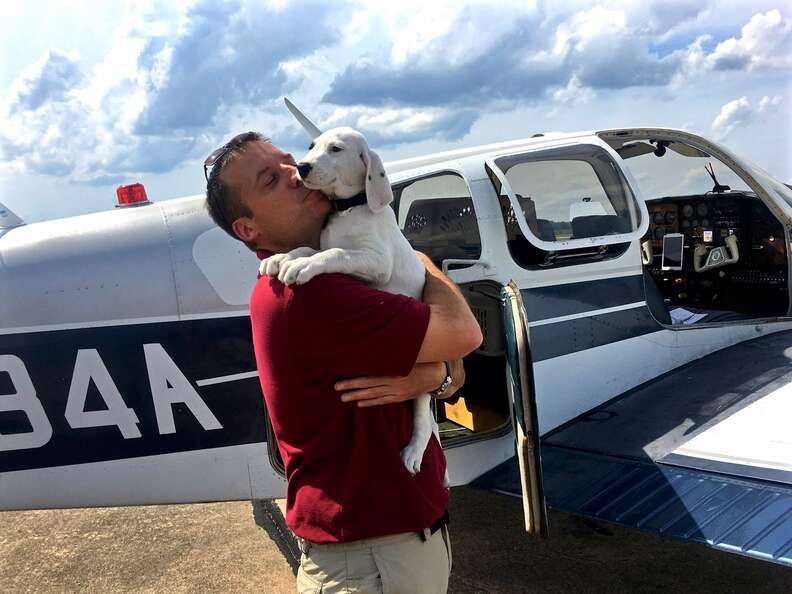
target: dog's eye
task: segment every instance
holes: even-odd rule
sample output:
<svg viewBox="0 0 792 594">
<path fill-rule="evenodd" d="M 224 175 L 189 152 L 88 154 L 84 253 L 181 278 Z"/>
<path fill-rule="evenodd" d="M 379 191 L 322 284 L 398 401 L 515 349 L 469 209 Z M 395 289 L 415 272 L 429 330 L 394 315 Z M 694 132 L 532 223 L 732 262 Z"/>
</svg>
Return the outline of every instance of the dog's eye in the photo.
<svg viewBox="0 0 792 594">
<path fill-rule="evenodd" d="M 315 146 L 314 142 L 311 142 L 308 148 L 308 150 L 312 150 L 314 147 Z"/>
<path fill-rule="evenodd" d="M 330 148 L 331 152 L 336 152 L 334 153 L 340 152 L 343 150 L 342 147 L 337 146 L 333 146 Z"/>
</svg>

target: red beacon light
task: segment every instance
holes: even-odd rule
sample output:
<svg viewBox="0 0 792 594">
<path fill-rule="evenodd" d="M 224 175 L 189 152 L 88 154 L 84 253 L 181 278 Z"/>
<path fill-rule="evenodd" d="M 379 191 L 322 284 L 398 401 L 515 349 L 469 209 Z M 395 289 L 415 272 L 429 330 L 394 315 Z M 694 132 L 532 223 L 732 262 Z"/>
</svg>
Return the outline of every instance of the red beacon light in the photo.
<svg viewBox="0 0 792 594">
<path fill-rule="evenodd" d="M 141 206 L 152 203 L 147 199 L 147 195 L 143 184 L 136 183 L 131 185 L 119 186 L 116 191 L 118 200 L 117 207 Z"/>
</svg>

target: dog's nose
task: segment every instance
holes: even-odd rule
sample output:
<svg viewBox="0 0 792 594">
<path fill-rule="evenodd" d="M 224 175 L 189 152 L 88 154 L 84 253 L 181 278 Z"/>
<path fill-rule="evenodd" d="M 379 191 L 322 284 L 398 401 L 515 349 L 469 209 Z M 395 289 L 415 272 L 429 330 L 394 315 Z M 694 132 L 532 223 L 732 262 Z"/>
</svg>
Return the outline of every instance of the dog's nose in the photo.
<svg viewBox="0 0 792 594">
<path fill-rule="evenodd" d="M 301 162 L 296 165 L 298 171 L 301 178 L 304 179 L 308 176 L 312 168 L 312 164 Z"/>
</svg>

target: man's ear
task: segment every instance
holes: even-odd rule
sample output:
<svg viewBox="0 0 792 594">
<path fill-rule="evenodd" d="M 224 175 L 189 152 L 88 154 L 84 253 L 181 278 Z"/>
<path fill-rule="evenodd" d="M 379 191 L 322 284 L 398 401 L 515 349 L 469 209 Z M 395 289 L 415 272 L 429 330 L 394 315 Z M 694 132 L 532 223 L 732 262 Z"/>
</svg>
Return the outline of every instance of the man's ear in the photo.
<svg viewBox="0 0 792 594">
<path fill-rule="evenodd" d="M 245 243 L 255 243 L 258 236 L 258 231 L 253 227 L 249 218 L 247 217 L 240 217 L 233 222 L 231 226 L 236 236 Z"/>
</svg>

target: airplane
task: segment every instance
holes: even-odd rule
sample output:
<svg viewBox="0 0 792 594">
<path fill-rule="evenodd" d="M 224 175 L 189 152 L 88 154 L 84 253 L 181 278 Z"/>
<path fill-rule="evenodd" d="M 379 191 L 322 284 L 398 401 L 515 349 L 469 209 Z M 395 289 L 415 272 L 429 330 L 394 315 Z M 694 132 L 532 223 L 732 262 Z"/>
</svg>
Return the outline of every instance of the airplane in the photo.
<svg viewBox="0 0 792 594">
<path fill-rule="evenodd" d="M 792 440 L 787 421 L 792 413 L 792 304 L 790 297 L 792 189 L 715 142 L 685 131 L 665 128 L 624 128 L 571 133 L 541 133 L 522 139 L 438 153 L 386 163 L 399 225 L 414 248 L 427 254 L 460 286 L 483 329 L 484 343 L 465 359 L 466 383 L 456 399 L 438 404 L 436 412 L 452 486 L 469 485 L 521 498 L 527 533 L 550 538 L 548 507 L 685 540 L 792 567 Z M 247 302 L 259 269 L 257 256 L 211 223 L 201 195 L 151 202 L 140 184 L 118 188 L 119 209 L 29 224 L 0 204 L 0 510 L 276 499 L 286 495 L 283 468 L 266 415 L 253 354 Z M 268 522 L 281 531 L 282 521 L 267 503 Z M 319 132 L 308 119 L 308 134 Z"/>
</svg>

